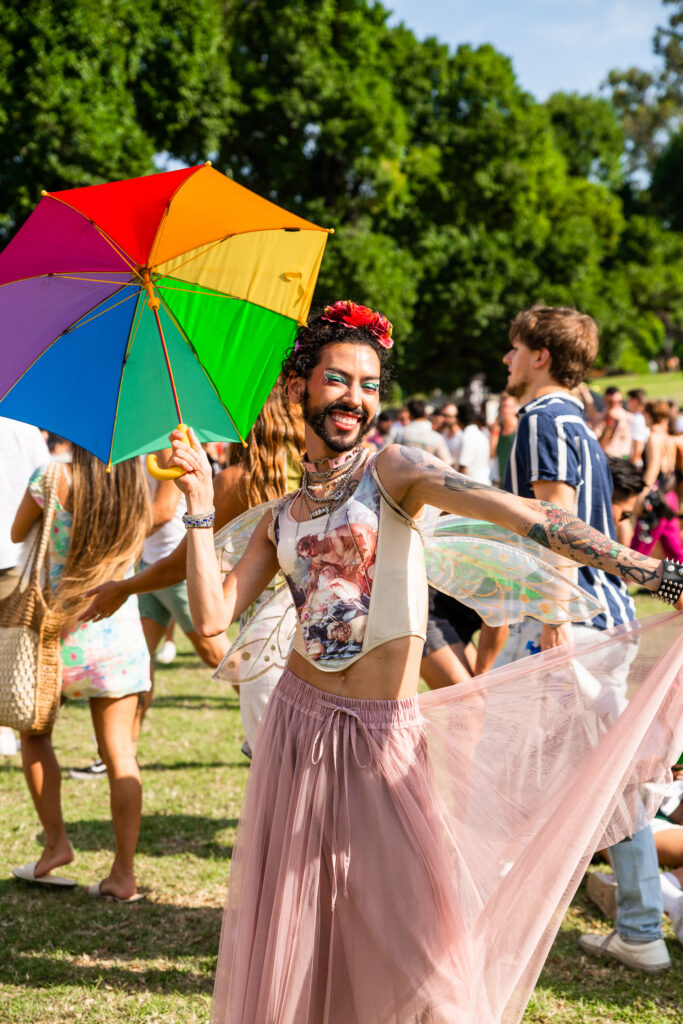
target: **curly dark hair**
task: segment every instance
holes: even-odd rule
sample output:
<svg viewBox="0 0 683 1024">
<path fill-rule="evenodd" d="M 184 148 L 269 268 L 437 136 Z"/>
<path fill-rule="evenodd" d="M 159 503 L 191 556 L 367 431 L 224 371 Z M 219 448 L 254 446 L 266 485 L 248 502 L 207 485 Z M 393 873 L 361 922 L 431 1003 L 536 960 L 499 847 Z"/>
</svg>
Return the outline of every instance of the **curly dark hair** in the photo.
<svg viewBox="0 0 683 1024">
<path fill-rule="evenodd" d="M 387 397 L 393 372 L 392 350 L 384 347 L 372 331 L 363 326 L 352 328 L 340 322 L 325 320 L 324 311 L 311 318 L 307 324 L 300 327 L 296 336 L 294 346 L 289 352 L 282 364 L 282 378 L 285 383 L 292 374 L 307 379 L 319 361 L 322 349 L 328 345 L 338 343 L 365 344 L 371 346 L 380 359 L 380 397 Z"/>
</svg>

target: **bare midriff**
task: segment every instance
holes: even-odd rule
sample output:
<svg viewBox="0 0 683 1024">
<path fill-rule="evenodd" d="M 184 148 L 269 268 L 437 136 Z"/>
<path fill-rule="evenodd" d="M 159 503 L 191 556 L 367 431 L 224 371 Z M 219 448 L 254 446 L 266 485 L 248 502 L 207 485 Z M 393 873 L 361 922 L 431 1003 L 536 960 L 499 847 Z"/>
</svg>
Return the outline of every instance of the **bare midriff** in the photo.
<svg viewBox="0 0 683 1024">
<path fill-rule="evenodd" d="M 339 672 L 321 671 L 295 650 L 290 654 L 287 665 L 291 672 L 314 687 L 332 694 L 358 699 L 379 700 L 391 700 L 411 697 L 417 692 L 420 666 L 424 643 L 420 637 L 409 636 L 391 640 L 373 649 Z"/>
</svg>

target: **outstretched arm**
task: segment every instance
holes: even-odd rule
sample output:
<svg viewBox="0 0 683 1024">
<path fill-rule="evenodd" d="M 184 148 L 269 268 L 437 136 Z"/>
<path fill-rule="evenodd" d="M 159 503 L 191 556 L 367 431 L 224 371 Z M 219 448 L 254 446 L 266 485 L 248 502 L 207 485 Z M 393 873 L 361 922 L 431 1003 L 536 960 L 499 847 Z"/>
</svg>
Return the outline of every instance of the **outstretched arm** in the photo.
<svg viewBox="0 0 683 1024">
<path fill-rule="evenodd" d="M 387 491 L 411 515 L 417 515 L 426 503 L 448 512 L 497 524 L 524 536 L 528 536 L 540 544 L 576 562 L 596 567 L 652 591 L 657 591 L 662 575 L 662 562 L 637 553 L 619 544 L 564 509 L 549 502 L 522 498 L 479 483 L 457 473 L 434 457 L 418 449 L 392 445 L 378 460 L 377 470 Z"/>
</svg>

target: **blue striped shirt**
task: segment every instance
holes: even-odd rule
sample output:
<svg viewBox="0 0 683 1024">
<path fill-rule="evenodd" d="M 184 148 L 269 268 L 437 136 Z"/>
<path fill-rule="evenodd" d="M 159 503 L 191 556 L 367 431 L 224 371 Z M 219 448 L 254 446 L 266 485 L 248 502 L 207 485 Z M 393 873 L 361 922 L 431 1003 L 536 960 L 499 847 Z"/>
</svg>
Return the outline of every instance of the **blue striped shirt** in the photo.
<svg viewBox="0 0 683 1024">
<path fill-rule="evenodd" d="M 579 400 L 564 392 L 556 392 L 534 399 L 520 410 L 518 428 L 506 469 L 504 489 L 523 497 L 534 498 L 533 483 L 542 480 L 562 482 L 575 489 L 574 513 L 579 518 L 611 538 L 616 539 L 611 503 L 613 485 L 606 458 L 593 432 L 583 419 L 583 405 Z M 615 576 L 588 566 L 579 566 L 577 583 L 606 606 L 606 611 L 593 618 L 590 624 L 600 629 L 609 628 L 635 619 L 635 609 L 624 582 Z"/>
</svg>

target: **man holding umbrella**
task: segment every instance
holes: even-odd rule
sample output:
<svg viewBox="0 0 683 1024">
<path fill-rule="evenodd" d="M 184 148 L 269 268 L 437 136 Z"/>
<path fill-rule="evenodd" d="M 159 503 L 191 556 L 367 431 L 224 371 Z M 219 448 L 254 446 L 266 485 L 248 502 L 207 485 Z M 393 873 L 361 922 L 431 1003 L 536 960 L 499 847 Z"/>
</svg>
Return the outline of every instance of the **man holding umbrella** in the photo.
<svg viewBox="0 0 683 1024">
<path fill-rule="evenodd" d="M 339 302 L 301 328 L 283 368 L 290 400 L 303 407 L 307 447 L 302 488 L 264 516 L 224 589 L 213 549 L 211 469 L 195 437 L 172 434 L 173 457 L 188 504 L 188 592 L 195 627 L 204 635 L 219 635 L 282 569 L 297 609 L 297 633 L 290 659 L 262 721 L 235 852 L 219 959 L 213 1013 L 214 1024 L 253 1024 L 268 1019 L 310 1024 L 347 1024 L 385 1020 L 488 1023 L 520 1016 L 574 885 L 598 833 L 629 834 L 635 809 L 614 805 L 614 794 L 642 771 L 637 755 L 644 732 L 658 748 L 662 773 L 678 740 L 663 728 L 663 710 L 683 656 L 677 622 L 653 627 L 653 641 L 671 648 L 666 664 L 649 674 L 626 713 L 613 722 L 596 716 L 595 699 L 572 668 L 578 660 L 590 664 L 591 650 L 569 658 L 552 652 L 547 669 L 530 678 L 511 672 L 489 686 L 487 677 L 437 693 L 416 696 L 426 617 L 426 581 L 419 520 L 425 505 L 496 523 L 576 561 L 606 569 L 672 600 L 683 590 L 675 570 L 625 549 L 557 506 L 509 495 L 461 476 L 430 454 L 395 445 L 370 456 L 360 443 L 376 413 L 381 385 L 388 379 L 392 330 L 384 316 L 349 302 Z M 491 770 L 490 739 L 503 722 L 508 743 Z M 525 716 L 541 700 L 545 729 L 526 735 Z M 514 706 L 520 727 L 511 729 L 500 708 L 501 698 L 507 715 Z M 541 779 L 545 799 L 540 807 L 532 791 Z M 560 715 L 548 714 L 557 698 L 565 704 Z M 492 825 L 486 818 L 487 802 L 498 810 Z M 605 647 L 624 639 L 604 635 Z"/>
</svg>

